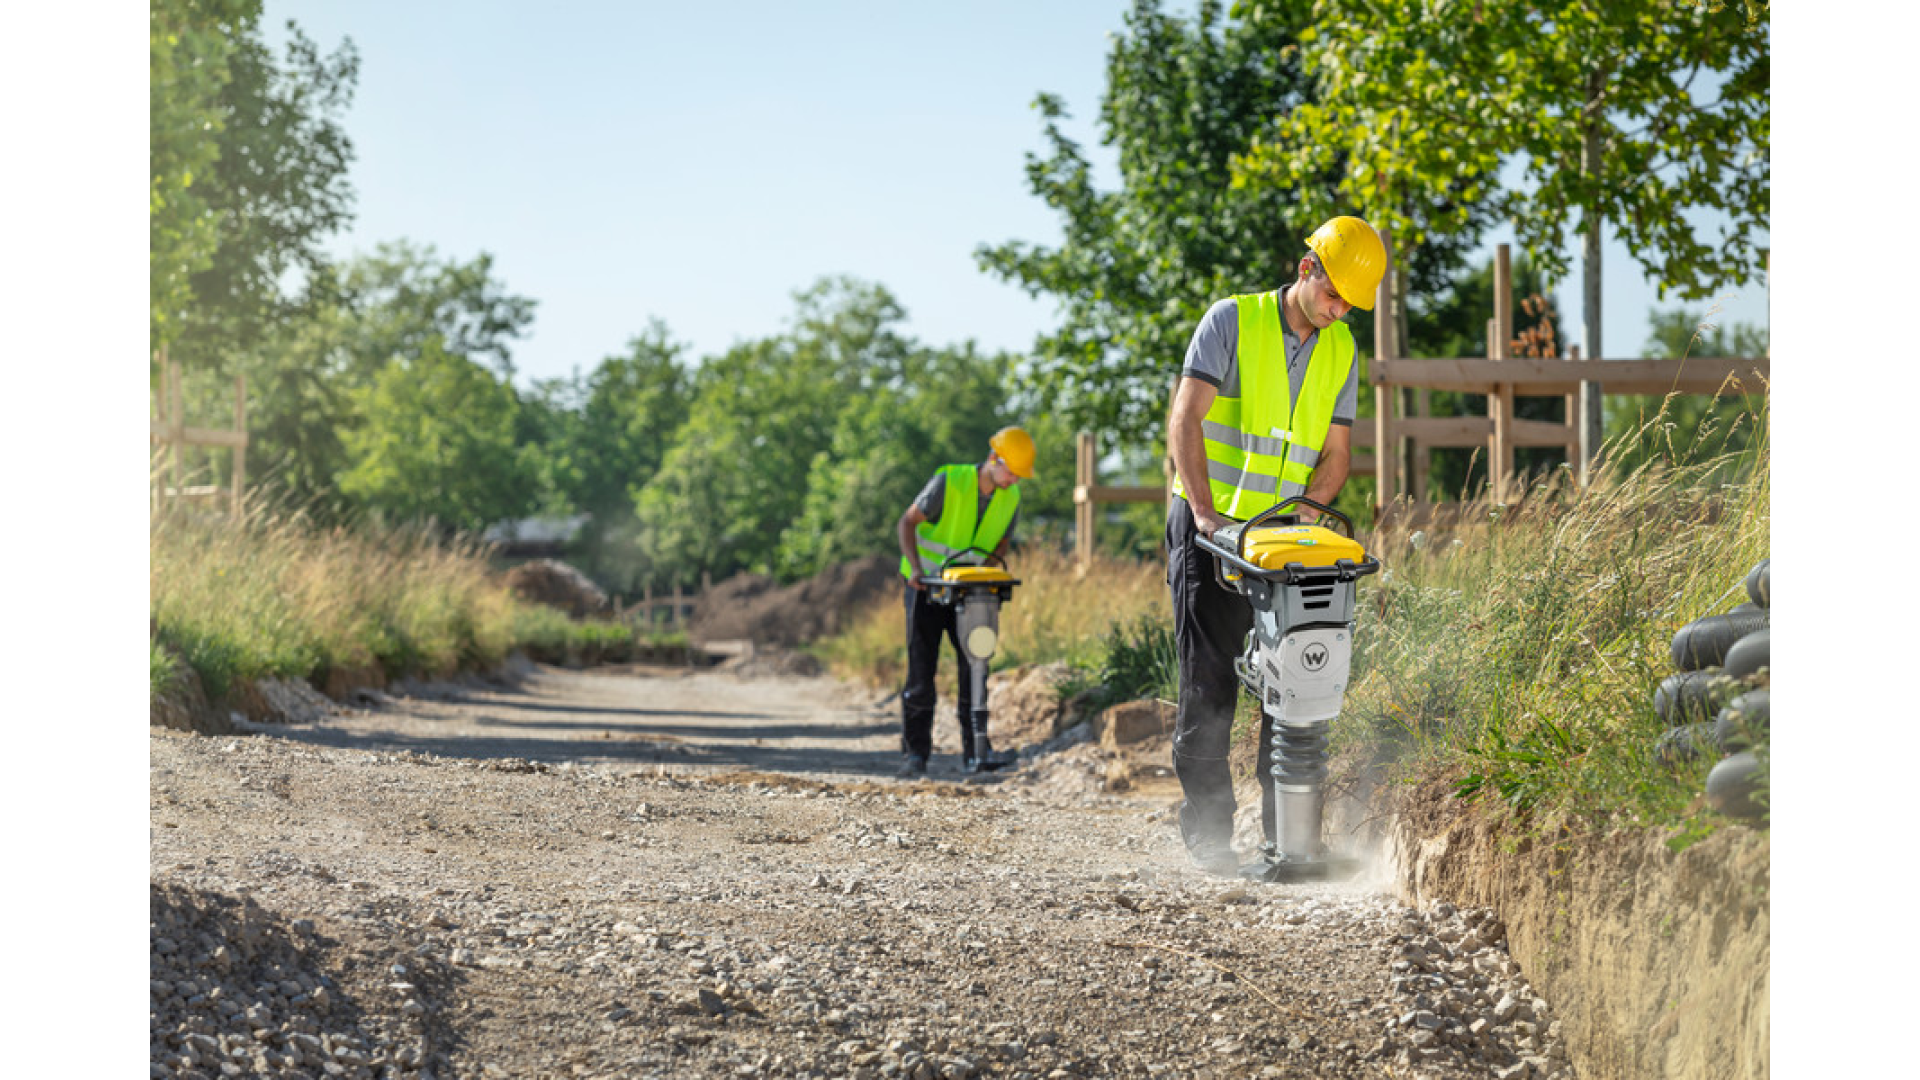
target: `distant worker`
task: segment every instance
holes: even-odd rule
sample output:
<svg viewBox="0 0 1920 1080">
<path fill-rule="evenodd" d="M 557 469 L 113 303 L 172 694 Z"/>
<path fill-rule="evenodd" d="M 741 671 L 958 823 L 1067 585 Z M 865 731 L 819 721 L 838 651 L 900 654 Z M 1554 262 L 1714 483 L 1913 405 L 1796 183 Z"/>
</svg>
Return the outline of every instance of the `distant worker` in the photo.
<svg viewBox="0 0 1920 1080">
<path fill-rule="evenodd" d="M 925 776 L 932 750 L 932 729 L 936 705 L 935 677 L 942 636 L 952 642 L 960 669 L 958 709 L 965 772 L 1005 767 L 1011 755 L 975 754 L 970 680 L 966 677 L 967 659 L 959 641 L 954 607 L 929 601 L 920 577 L 937 573 L 956 555 L 955 565 L 974 565 L 987 561 L 986 552 L 1003 561 L 1016 522 L 1020 497 L 1018 481 L 1032 477 L 1036 450 L 1030 434 L 1018 427 L 1005 427 L 989 439 L 990 453 L 982 464 L 949 464 L 939 469 L 899 519 L 897 529 L 903 574 L 908 664 L 907 680 L 902 695 L 902 779 Z"/>
<path fill-rule="evenodd" d="M 1251 627 L 1252 611 L 1246 600 L 1217 583 L 1214 558 L 1194 542 L 1299 494 L 1331 507 L 1348 477 L 1358 387 L 1354 338 L 1342 319 L 1352 307 L 1370 311 L 1386 262 L 1384 245 L 1372 227 L 1359 217 L 1330 219 L 1307 239 L 1294 282 L 1275 291 L 1222 298 L 1203 316 L 1188 347 L 1169 418 L 1168 445 L 1176 473 L 1165 531 L 1180 687 L 1171 758 L 1184 795 L 1178 825 L 1193 865 L 1226 876 L 1239 868 L 1230 842 L 1236 802 L 1228 766 L 1231 729 L 1240 688 L 1234 665 Z M 1275 806 L 1269 770 L 1273 731 L 1263 718 L 1256 770 L 1262 789 L 1264 835 L 1269 844 L 1275 840 Z"/>
</svg>

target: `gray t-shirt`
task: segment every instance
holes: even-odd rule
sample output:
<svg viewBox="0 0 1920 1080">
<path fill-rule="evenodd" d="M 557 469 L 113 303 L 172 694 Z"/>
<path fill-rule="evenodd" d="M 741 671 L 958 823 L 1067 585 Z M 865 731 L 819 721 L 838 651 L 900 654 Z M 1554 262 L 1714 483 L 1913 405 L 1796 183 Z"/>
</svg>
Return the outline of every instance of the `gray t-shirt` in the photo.
<svg viewBox="0 0 1920 1080">
<path fill-rule="evenodd" d="M 915 503 L 929 523 L 937 522 L 944 511 L 946 473 L 937 472 L 916 498 Z M 983 518 L 993 493 L 989 492 L 979 497 L 976 512 L 976 523 Z M 1019 512 L 1016 508 L 1005 535 L 1011 537 L 1017 524 Z"/>
<path fill-rule="evenodd" d="M 1186 354 L 1182 374 L 1209 382 L 1224 396 L 1241 397 L 1237 364 L 1238 316 L 1237 304 L 1231 297 L 1213 304 L 1196 329 Z M 1298 338 L 1284 318 L 1280 319 L 1287 364 L 1291 403 L 1297 403 L 1313 348 L 1317 341 L 1317 331 L 1302 339 Z M 1356 358 L 1340 391 L 1332 413 L 1332 424 L 1351 426 L 1357 413 L 1357 384 L 1359 365 Z M 1280 296 L 1284 304 L 1285 288 Z"/>
</svg>

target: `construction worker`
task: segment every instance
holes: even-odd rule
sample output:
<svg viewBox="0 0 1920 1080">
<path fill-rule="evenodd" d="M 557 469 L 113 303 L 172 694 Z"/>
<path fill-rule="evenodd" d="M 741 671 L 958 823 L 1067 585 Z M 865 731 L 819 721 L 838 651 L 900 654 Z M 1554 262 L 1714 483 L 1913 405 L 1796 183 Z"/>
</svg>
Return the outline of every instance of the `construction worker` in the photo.
<svg viewBox="0 0 1920 1080">
<path fill-rule="evenodd" d="M 1342 319 L 1352 307 L 1370 310 L 1387 261 L 1383 243 L 1364 219 L 1333 217 L 1310 236 L 1294 282 L 1275 291 L 1224 298 L 1207 310 L 1190 341 L 1170 413 L 1168 443 L 1176 474 L 1165 532 L 1180 684 L 1172 758 L 1184 794 L 1178 824 L 1192 863 L 1209 873 L 1234 874 L 1239 865 L 1230 841 L 1236 803 L 1228 767 L 1230 733 L 1240 688 L 1234 665 L 1251 627 L 1252 611 L 1244 599 L 1218 584 L 1214 559 L 1194 541 L 1299 494 L 1331 507 L 1348 476 L 1357 394 L 1356 343 Z M 1258 762 L 1266 840 L 1274 841 L 1275 813 L 1269 774 L 1272 731 L 1263 719 Z"/>
<path fill-rule="evenodd" d="M 955 566 L 985 563 L 987 551 L 1002 561 L 1018 517 L 1019 481 L 1033 476 L 1035 449 L 1031 436 L 1019 427 L 1005 427 L 989 439 L 990 454 L 979 464 L 949 464 L 939 469 L 899 519 L 897 529 L 903 577 L 908 661 L 907 681 L 902 694 L 902 779 L 925 776 L 932 748 L 932 725 L 936 706 L 935 675 L 942 636 L 951 641 L 963 673 L 959 681 L 958 704 L 964 770 L 970 773 L 1003 767 L 1011 762 L 1011 755 L 976 755 L 971 720 L 971 683 L 964 673 L 967 660 L 958 638 L 954 607 L 931 602 L 920 577 L 937 573 L 956 555 Z"/>
</svg>

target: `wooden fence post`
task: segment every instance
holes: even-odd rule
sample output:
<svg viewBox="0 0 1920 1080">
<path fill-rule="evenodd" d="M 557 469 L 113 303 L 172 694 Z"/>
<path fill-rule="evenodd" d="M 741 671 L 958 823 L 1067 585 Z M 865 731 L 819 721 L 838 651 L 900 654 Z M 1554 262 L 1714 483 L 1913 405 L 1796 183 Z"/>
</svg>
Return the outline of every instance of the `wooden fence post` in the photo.
<svg viewBox="0 0 1920 1080">
<path fill-rule="evenodd" d="M 171 402 L 169 407 L 168 432 L 174 497 L 184 499 L 184 458 L 185 436 L 183 388 L 179 368 L 169 360 L 163 346 L 162 355 L 166 381 Z"/>
<path fill-rule="evenodd" d="M 1512 382 L 1501 382 L 1496 385 L 1489 410 L 1494 416 L 1491 474 L 1493 497 L 1496 502 L 1507 502 L 1514 479 L 1514 395 Z M 1496 249 L 1494 293 L 1494 318 L 1490 326 L 1490 359 L 1505 360 L 1510 358 L 1513 320 L 1512 309 L 1512 282 L 1509 244 L 1499 244 Z"/>
<path fill-rule="evenodd" d="M 1394 502 L 1396 495 L 1398 444 L 1397 431 L 1391 417 L 1394 400 L 1399 396 L 1384 382 L 1394 354 L 1392 281 L 1395 267 L 1388 234 L 1382 231 L 1381 236 L 1386 253 L 1386 268 L 1376 292 L 1375 347 L 1373 379 L 1376 414 L 1375 464 L 1376 496 L 1375 518 L 1377 524 Z"/>
<path fill-rule="evenodd" d="M 231 516 L 237 523 L 243 516 L 247 442 L 244 437 L 246 429 L 246 386 L 245 375 L 236 375 L 235 384 L 234 417 L 234 430 L 243 437 L 234 448 L 234 466 L 231 484 Z"/>
<path fill-rule="evenodd" d="M 1577 391 L 1563 395 L 1563 406 L 1567 435 L 1564 451 L 1571 473 L 1577 484 L 1583 484 L 1584 468 L 1581 459 L 1580 409 L 1581 394 Z M 1568 360 L 1580 359 L 1580 347 L 1576 343 L 1568 347 Z"/>
<path fill-rule="evenodd" d="M 1075 507 L 1076 535 L 1076 564 L 1083 570 L 1091 565 L 1094 554 L 1094 536 L 1097 512 L 1091 490 L 1095 483 L 1096 442 L 1093 433 L 1081 432 L 1076 435 L 1076 503 Z"/>
</svg>

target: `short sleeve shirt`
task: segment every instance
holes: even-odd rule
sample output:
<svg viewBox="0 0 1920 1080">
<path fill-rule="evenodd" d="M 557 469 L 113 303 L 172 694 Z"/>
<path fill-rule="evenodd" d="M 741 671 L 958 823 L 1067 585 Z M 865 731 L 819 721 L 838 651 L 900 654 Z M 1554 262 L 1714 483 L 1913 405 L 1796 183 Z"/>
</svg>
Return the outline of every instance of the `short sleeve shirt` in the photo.
<svg viewBox="0 0 1920 1080">
<path fill-rule="evenodd" d="M 1182 374 L 1212 384 L 1220 394 L 1229 397 L 1241 397 L 1237 359 L 1239 309 L 1235 300 L 1227 298 L 1213 304 L 1196 329 L 1186 354 Z M 1318 331 L 1302 339 L 1298 338 L 1285 319 L 1280 318 L 1290 391 L 1290 404 L 1297 403 L 1313 348 L 1317 343 Z M 1357 412 L 1357 385 L 1359 365 L 1356 361 L 1350 368 L 1332 411 L 1332 424 L 1351 427 Z M 1286 291 L 1283 287 L 1280 300 L 1284 305 Z"/>
<path fill-rule="evenodd" d="M 944 511 L 946 473 L 936 472 L 914 501 L 929 523 L 937 522 Z M 976 522 L 984 516 L 993 493 L 989 492 L 979 497 L 976 513 Z M 1009 523 L 1006 535 L 1011 537 L 1018 522 L 1019 511 L 1017 507 Z"/>
</svg>

